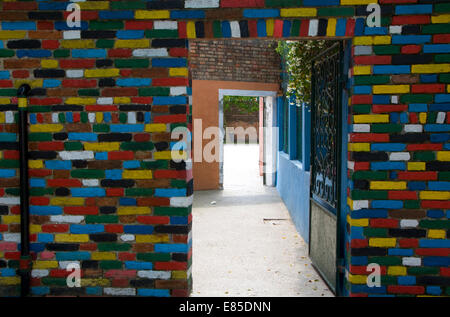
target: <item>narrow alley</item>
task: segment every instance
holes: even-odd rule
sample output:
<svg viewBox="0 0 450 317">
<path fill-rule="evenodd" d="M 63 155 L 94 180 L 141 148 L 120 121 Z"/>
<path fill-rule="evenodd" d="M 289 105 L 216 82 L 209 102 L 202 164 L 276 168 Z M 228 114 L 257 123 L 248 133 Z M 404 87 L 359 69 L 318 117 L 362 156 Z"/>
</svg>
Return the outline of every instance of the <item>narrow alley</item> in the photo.
<svg viewBox="0 0 450 317">
<path fill-rule="evenodd" d="M 274 187 L 264 187 L 258 169 L 258 145 L 224 145 L 224 189 L 215 191 L 195 191 L 193 210 L 193 288 L 192 296 L 266 296 L 271 297 L 286 296 L 290 297 L 319 296 L 334 296 L 313 268 L 310 261 L 306 244 L 297 232 L 286 208 Z"/>
</svg>

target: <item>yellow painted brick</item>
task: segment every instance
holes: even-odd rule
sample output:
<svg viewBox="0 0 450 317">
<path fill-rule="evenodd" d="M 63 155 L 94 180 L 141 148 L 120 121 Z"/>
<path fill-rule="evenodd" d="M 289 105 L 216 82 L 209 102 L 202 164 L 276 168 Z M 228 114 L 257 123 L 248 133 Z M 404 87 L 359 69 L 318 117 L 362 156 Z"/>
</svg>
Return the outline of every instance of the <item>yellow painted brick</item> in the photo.
<svg viewBox="0 0 450 317">
<path fill-rule="evenodd" d="M 110 280 L 102 278 L 93 279 L 87 278 L 82 278 L 80 282 L 82 287 L 96 286 L 100 286 L 105 287 L 110 286 Z"/>
<path fill-rule="evenodd" d="M 280 12 L 281 17 L 313 17 L 317 16 L 317 9 L 315 8 L 291 8 L 287 9 L 281 9 Z"/>
<path fill-rule="evenodd" d="M 117 214 L 120 215 L 134 215 L 149 214 L 151 213 L 151 209 L 150 207 L 146 207 L 126 206 L 120 206 L 122 207 L 118 207 Z"/>
<path fill-rule="evenodd" d="M 85 70 L 85 77 L 90 78 L 94 78 L 111 77 L 115 77 L 119 76 L 120 72 L 120 70 L 115 68 L 110 68 L 112 69 L 89 69 Z"/>
<path fill-rule="evenodd" d="M 114 97 L 114 103 L 117 104 L 127 104 L 131 103 L 131 98 L 127 97 Z"/>
<path fill-rule="evenodd" d="M 358 36 L 353 38 L 353 44 L 356 45 L 372 45 L 373 43 L 373 37 L 369 36 Z"/>
<path fill-rule="evenodd" d="M 450 191 L 421 191 L 419 195 L 420 199 L 425 200 L 450 200 Z"/>
<path fill-rule="evenodd" d="M 267 37 L 272 37 L 274 32 L 274 26 L 275 24 L 274 19 L 267 19 L 266 22 L 266 29 Z"/>
<path fill-rule="evenodd" d="M 29 168 L 38 169 L 43 168 L 44 166 L 43 161 L 41 160 L 29 160 L 28 162 Z"/>
<path fill-rule="evenodd" d="M 44 68 L 58 68 L 58 61 L 56 60 L 41 60 L 41 67 Z"/>
<path fill-rule="evenodd" d="M 389 123 L 389 115 L 387 114 L 366 114 L 364 115 L 354 115 L 353 118 L 354 123 Z"/>
<path fill-rule="evenodd" d="M 187 279 L 187 272 L 185 271 L 172 271 L 171 278 L 172 279 Z"/>
<path fill-rule="evenodd" d="M 92 252 L 91 255 L 91 259 L 94 260 L 115 260 L 117 259 L 116 254 L 115 252 Z"/>
<path fill-rule="evenodd" d="M 335 36 L 336 25 L 337 21 L 335 18 L 330 18 L 328 21 L 327 29 L 326 34 L 328 36 Z"/>
<path fill-rule="evenodd" d="M 367 282 L 367 275 L 359 275 L 349 274 L 348 278 L 350 283 L 355 284 L 366 284 Z"/>
<path fill-rule="evenodd" d="M 17 276 L 13 276 L 11 277 L 0 277 L 0 285 L 16 285 L 20 284 L 21 278 Z"/>
<path fill-rule="evenodd" d="M 410 86 L 408 85 L 374 85 L 373 88 L 373 93 L 376 94 L 396 94 L 409 93 L 410 91 Z"/>
<path fill-rule="evenodd" d="M 125 179 L 151 179 L 153 178 L 151 170 L 124 170 L 123 173 L 122 177 Z"/>
<path fill-rule="evenodd" d="M 88 49 L 95 48 L 95 41 L 91 39 L 79 39 L 75 40 L 62 40 L 60 46 L 61 48 L 76 49 L 80 48 Z"/>
<path fill-rule="evenodd" d="M 437 239 L 445 239 L 446 237 L 446 231 L 444 230 L 433 229 L 429 229 L 427 235 L 428 238 Z"/>
<path fill-rule="evenodd" d="M 2 223 L 5 224 L 10 224 L 14 223 L 15 224 L 19 224 L 20 222 L 20 216 L 18 215 L 4 215 L 6 216 L 2 216 Z"/>
<path fill-rule="evenodd" d="M 450 14 L 442 14 L 444 15 L 432 16 L 431 19 L 432 23 L 450 23 Z"/>
<path fill-rule="evenodd" d="M 184 151 L 161 151 L 157 152 L 154 152 L 153 154 L 153 158 L 158 160 L 166 160 L 175 159 L 173 160 L 180 159 L 187 159 L 187 153 Z"/>
<path fill-rule="evenodd" d="M 408 162 L 407 164 L 408 170 L 420 171 L 420 170 L 424 171 L 426 169 L 426 165 L 425 162 Z"/>
<path fill-rule="evenodd" d="M 109 9 L 109 1 L 96 1 L 92 2 L 77 2 L 82 10 L 104 10 Z"/>
<path fill-rule="evenodd" d="M 355 66 L 354 65 L 353 70 L 354 75 L 368 75 L 372 73 L 371 66 Z"/>
<path fill-rule="evenodd" d="M 83 206 L 85 202 L 85 200 L 84 198 L 74 197 L 55 197 L 50 200 L 50 205 L 63 206 Z"/>
<path fill-rule="evenodd" d="M 145 127 L 145 131 L 148 132 L 166 132 L 167 129 L 165 124 L 159 123 L 155 123 L 153 124 L 147 124 Z"/>
<path fill-rule="evenodd" d="M 153 235 L 135 235 L 136 243 L 154 243 L 169 242 L 169 238 L 168 235 L 157 235 L 151 234 Z"/>
<path fill-rule="evenodd" d="M 135 15 L 135 19 L 169 19 L 170 17 L 170 11 L 166 10 L 136 10 Z"/>
<path fill-rule="evenodd" d="M 450 64 L 420 64 L 418 65 L 412 65 L 411 72 L 414 73 L 446 73 L 450 72 Z"/>
<path fill-rule="evenodd" d="M 169 76 L 174 77 L 187 77 L 188 75 L 188 69 L 186 68 L 170 68 L 169 71 Z"/>
<path fill-rule="evenodd" d="M 0 111 L 0 123 L 5 123 L 5 112 Z"/>
<path fill-rule="evenodd" d="M 396 238 L 370 238 L 369 241 L 369 246 L 374 247 L 395 247 L 396 245 Z"/>
<path fill-rule="evenodd" d="M 378 45 L 391 44 L 391 36 L 385 35 L 387 36 L 374 36 L 373 43 L 374 45 Z"/>
<path fill-rule="evenodd" d="M 14 87 L 17 88 L 24 84 L 29 84 L 31 88 L 39 88 L 43 86 L 43 79 L 30 80 L 26 79 L 17 79 L 19 80 L 14 80 Z"/>
<path fill-rule="evenodd" d="M 41 225 L 30 224 L 30 233 L 40 233 L 42 230 Z"/>
<path fill-rule="evenodd" d="M 402 275 L 406 275 L 407 269 L 406 267 L 400 266 L 389 266 L 387 272 L 388 275 L 396 275 L 394 276 Z"/>
<path fill-rule="evenodd" d="M 95 114 L 96 120 L 96 122 L 99 123 L 103 122 L 103 114 L 102 112 L 98 112 Z"/>
<path fill-rule="evenodd" d="M 350 226 L 359 227 L 367 227 L 369 224 L 369 219 L 365 218 L 361 219 L 351 219 L 350 216 L 347 216 L 347 222 L 348 222 Z"/>
<path fill-rule="evenodd" d="M 366 152 L 370 151 L 370 143 L 349 143 L 348 146 L 348 151 L 352 151 L 357 152 L 366 151 Z"/>
<path fill-rule="evenodd" d="M 38 260 L 33 262 L 33 269 L 45 269 L 58 268 L 58 262 L 56 261 L 42 261 Z"/>
<path fill-rule="evenodd" d="M 132 40 L 116 40 L 114 46 L 116 48 L 146 48 L 150 47 L 150 40 L 148 39 L 136 39 Z"/>
<path fill-rule="evenodd" d="M 419 113 L 419 121 L 421 124 L 425 124 L 427 119 L 427 114 L 426 112 L 423 112 Z"/>
<path fill-rule="evenodd" d="M 450 93 L 450 84 L 448 84 L 447 87 L 447 93 Z"/>
<path fill-rule="evenodd" d="M 9 98 L 0 98 L 0 104 L 3 105 L 9 105 L 11 102 Z"/>
<path fill-rule="evenodd" d="M 96 98 L 82 97 L 70 97 L 65 100 L 65 104 L 76 105 L 92 105 L 97 103 L 97 99 Z"/>
<path fill-rule="evenodd" d="M 102 142 L 100 143 L 85 143 L 84 146 L 85 150 L 90 151 L 118 151 L 120 148 L 120 143 L 118 142 Z"/>
<path fill-rule="evenodd" d="M 382 190 L 403 190 L 407 188 L 407 182 L 401 181 L 396 182 L 392 181 L 371 181 L 370 184 L 370 189 L 377 190 L 381 189 Z"/>
<path fill-rule="evenodd" d="M 450 151 L 438 151 L 437 154 L 437 160 L 440 161 L 450 161 Z"/>
<path fill-rule="evenodd" d="M 5 31 L 0 31 L 0 40 L 17 39 L 24 39 L 26 36 L 26 31 L 13 31 L 3 30 Z"/>
<path fill-rule="evenodd" d="M 196 34 L 195 23 L 194 21 L 188 21 L 186 25 L 186 32 L 187 38 L 196 38 Z"/>
<path fill-rule="evenodd" d="M 59 132 L 63 130 L 63 125 L 59 124 L 32 124 L 34 125 L 30 125 L 29 130 L 31 132 Z"/>
<path fill-rule="evenodd" d="M 56 234 L 55 237 L 55 242 L 73 242 L 84 243 L 89 241 L 89 235 L 87 234 Z"/>
</svg>

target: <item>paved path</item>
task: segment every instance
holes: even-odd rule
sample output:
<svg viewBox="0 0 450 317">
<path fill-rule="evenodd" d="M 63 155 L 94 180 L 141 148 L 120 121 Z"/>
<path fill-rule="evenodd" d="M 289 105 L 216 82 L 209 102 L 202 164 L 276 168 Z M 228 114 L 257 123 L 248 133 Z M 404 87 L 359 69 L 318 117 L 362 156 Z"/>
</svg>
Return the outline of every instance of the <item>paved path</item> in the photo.
<svg viewBox="0 0 450 317">
<path fill-rule="evenodd" d="M 286 296 L 333 296 L 311 265 L 306 244 L 296 231 L 287 211 L 275 188 L 264 187 L 258 173 L 258 147 L 254 145 L 225 145 L 224 189 L 217 191 L 199 191 L 195 193 L 193 216 L 193 289 L 192 296 L 265 296 L 269 297 Z"/>
</svg>

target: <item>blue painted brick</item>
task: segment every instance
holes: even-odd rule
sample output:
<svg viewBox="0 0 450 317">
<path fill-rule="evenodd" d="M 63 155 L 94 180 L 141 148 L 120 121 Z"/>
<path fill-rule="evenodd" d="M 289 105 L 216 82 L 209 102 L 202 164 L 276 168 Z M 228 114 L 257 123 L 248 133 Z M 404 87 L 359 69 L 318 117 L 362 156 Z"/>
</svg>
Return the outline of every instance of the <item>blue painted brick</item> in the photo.
<svg viewBox="0 0 450 317">
<path fill-rule="evenodd" d="M 386 151 L 388 152 L 401 151 L 405 150 L 406 146 L 406 144 L 398 143 L 375 143 L 371 144 L 371 151 Z"/>
<path fill-rule="evenodd" d="M 436 103 L 446 103 L 450 102 L 450 94 L 436 94 L 434 99 Z"/>
<path fill-rule="evenodd" d="M 104 225 L 98 224 L 88 224 L 84 225 L 74 224 L 70 226 L 70 232 L 74 234 L 85 234 L 100 233 L 105 231 Z"/>
<path fill-rule="evenodd" d="M 17 52 L 16 53 L 18 58 L 22 58 L 26 57 L 33 58 L 38 58 L 51 57 L 52 55 L 51 51 L 49 50 L 45 50 L 39 49 L 33 50 L 29 49 L 31 50 L 17 50 Z"/>
<path fill-rule="evenodd" d="M 49 287 L 45 286 L 33 286 L 35 287 L 31 287 L 31 293 L 34 295 L 46 295 L 50 293 L 50 291 Z"/>
<path fill-rule="evenodd" d="M 410 181 L 408 184 L 408 189 L 411 190 L 425 190 L 426 188 L 426 184 L 425 182 L 415 181 Z"/>
<path fill-rule="evenodd" d="M 156 58 L 152 59 L 152 66 L 155 67 L 186 67 L 187 63 L 186 59 L 184 58 Z"/>
<path fill-rule="evenodd" d="M 201 10 L 182 10 L 184 11 L 178 10 L 172 10 L 170 13 L 170 18 L 173 19 L 201 19 L 205 18 L 205 11 Z"/>
<path fill-rule="evenodd" d="M 443 218 L 445 215 L 443 210 L 433 209 L 431 209 L 427 211 L 427 217 L 431 218 L 435 218 L 435 219 L 439 218 Z"/>
<path fill-rule="evenodd" d="M 16 170 L 10 169 L 0 169 L 0 178 L 8 178 L 15 177 L 16 175 Z"/>
<path fill-rule="evenodd" d="M 16 276 L 16 270 L 11 268 L 2 268 L 4 269 L 0 269 L 0 276 L 5 277 L 9 277 Z"/>
<path fill-rule="evenodd" d="M 431 42 L 431 35 L 393 35 L 392 38 L 392 44 L 419 44 Z"/>
<path fill-rule="evenodd" d="M 70 2 L 40 2 L 38 8 L 43 11 L 58 11 L 63 10 L 65 11 L 67 7 Z"/>
<path fill-rule="evenodd" d="M 118 86 L 125 87 L 144 86 L 150 86 L 151 84 L 151 79 L 147 78 L 118 78 L 116 81 L 116 85 Z"/>
<path fill-rule="evenodd" d="M 145 34 L 144 31 L 138 30 L 120 30 L 116 32 L 116 34 L 117 38 L 122 39 L 139 39 L 144 38 Z"/>
<path fill-rule="evenodd" d="M 373 170 L 405 170 L 406 168 L 406 166 L 404 162 L 393 162 L 389 161 L 391 162 L 372 162 L 370 163 L 372 171 Z"/>
<path fill-rule="evenodd" d="M 139 270 L 150 270 L 153 268 L 153 264 L 151 262 L 147 262 L 129 261 L 125 261 L 125 265 L 126 269 Z"/>
<path fill-rule="evenodd" d="M 104 49 L 72 49 L 72 57 L 75 58 L 106 58 L 107 54 L 107 51 Z"/>
<path fill-rule="evenodd" d="M 351 239 L 364 239 L 365 237 L 363 229 L 363 227 L 352 227 L 351 234 Z"/>
<path fill-rule="evenodd" d="M 63 212 L 62 208 L 58 206 L 30 206 L 30 214 L 37 215 L 61 215 Z"/>
<path fill-rule="evenodd" d="M 55 160 L 51 161 L 45 161 L 45 166 L 47 169 L 60 170 L 70 170 L 72 167 L 72 162 L 70 161 L 62 161 Z"/>
<path fill-rule="evenodd" d="M 0 71 L 0 79 L 5 80 L 3 79 L 8 79 L 10 78 L 10 74 L 9 71 Z"/>
<path fill-rule="evenodd" d="M 351 259 L 351 264 L 354 265 L 367 265 L 368 263 L 368 257 L 366 256 L 352 256 Z"/>
<path fill-rule="evenodd" d="M 430 111 L 450 111 L 450 103 L 441 103 L 437 104 L 431 104 L 430 107 Z"/>
<path fill-rule="evenodd" d="M 93 142 L 97 141 L 97 134 L 93 133 L 83 132 L 72 132 L 68 133 L 68 139 L 72 141 L 80 141 Z"/>
<path fill-rule="evenodd" d="M 175 225 L 187 225 L 188 223 L 188 217 L 177 216 L 174 216 L 170 217 L 170 224 Z"/>
<path fill-rule="evenodd" d="M 165 289 L 139 289 L 137 290 L 137 294 L 138 296 L 157 297 L 169 297 L 170 295 L 170 291 Z"/>
<path fill-rule="evenodd" d="M 54 235 L 49 233 L 38 233 L 37 236 L 37 241 L 43 243 L 50 243 L 54 241 Z"/>
<path fill-rule="evenodd" d="M 74 197 L 103 197 L 106 195 L 105 190 L 106 189 L 100 188 L 96 188 L 90 187 L 92 188 L 72 188 L 71 190 L 73 198 Z"/>
<path fill-rule="evenodd" d="M 372 86 L 354 86 L 353 89 L 354 94 L 371 94 L 372 92 Z"/>
<path fill-rule="evenodd" d="M 89 295 L 102 295 L 102 288 L 100 287 L 86 287 L 86 294 Z"/>
<path fill-rule="evenodd" d="M 182 197 L 186 196 L 186 189 L 172 189 L 158 188 L 156 189 L 155 190 L 155 197 Z"/>
<path fill-rule="evenodd" d="M 55 21 L 55 27 L 54 25 L 55 30 L 61 31 L 70 30 L 87 30 L 89 26 L 89 23 L 86 21 L 81 21 L 80 26 L 81 27 L 69 27 L 67 23 L 64 21 Z"/>
<path fill-rule="evenodd" d="M 106 152 L 98 152 L 96 153 L 95 154 L 95 159 L 98 160 L 108 160 L 108 153 Z"/>
<path fill-rule="evenodd" d="M 187 253 L 188 251 L 188 245 L 186 244 L 155 244 L 154 246 L 154 250 L 155 252 L 168 253 Z"/>
<path fill-rule="evenodd" d="M 399 276 L 398 279 L 398 284 L 401 285 L 415 285 L 416 283 L 416 277 L 414 276 Z"/>
<path fill-rule="evenodd" d="M 388 255 L 393 256 L 413 256 L 414 252 L 412 249 L 393 248 L 392 248 L 388 249 Z"/>
<path fill-rule="evenodd" d="M 439 77 L 435 74 L 426 74 L 424 75 L 420 75 L 420 81 L 423 83 L 433 83 L 437 82 L 438 78 Z"/>
<path fill-rule="evenodd" d="M 399 15 L 420 14 L 431 14 L 433 10 L 433 6 L 430 4 L 425 4 L 421 5 L 396 5 L 395 10 L 395 14 Z"/>
<path fill-rule="evenodd" d="M 27 22 L 2 22 L 2 29 L 5 30 L 36 30 L 36 22 L 29 21 Z"/>
<path fill-rule="evenodd" d="M 356 210 L 352 211 L 352 218 L 354 219 L 373 218 L 387 218 L 388 213 L 386 209 L 359 209 L 361 210 Z"/>
<path fill-rule="evenodd" d="M 409 104 L 409 111 L 412 112 L 427 112 L 427 104 Z"/>
<path fill-rule="evenodd" d="M 283 34 L 282 32 L 283 37 L 290 37 L 291 27 L 292 23 L 290 22 L 292 21 L 286 20 L 283 23 Z"/>
<path fill-rule="evenodd" d="M 442 291 L 440 286 L 427 286 L 426 289 L 426 293 L 430 295 L 441 295 Z"/>
<path fill-rule="evenodd" d="M 432 257 L 427 257 L 423 258 L 423 265 L 426 266 L 433 266 L 446 267 L 450 266 L 450 257 L 441 257 L 436 256 Z"/>
<path fill-rule="evenodd" d="M 386 292 L 386 286 L 374 287 L 369 287 L 366 285 L 357 285 L 353 284 L 351 287 L 352 293 L 358 293 L 377 294 L 385 294 Z"/>
<path fill-rule="evenodd" d="M 448 181 L 430 181 L 429 183 L 428 181 L 428 186 L 429 190 L 440 191 L 450 191 L 450 182 Z"/>
<path fill-rule="evenodd" d="M 267 36 L 266 25 L 266 21 L 261 19 L 257 21 L 257 31 L 258 37 L 265 37 Z M 230 35 L 227 37 L 231 36 L 231 32 L 230 30 Z M 222 28 L 223 30 L 223 27 Z"/>
<path fill-rule="evenodd" d="M 303 3 L 304 6 L 327 6 L 338 5 L 340 4 L 340 0 L 304 0 Z"/>
<path fill-rule="evenodd" d="M 36 252 L 37 253 L 41 252 L 45 250 L 45 244 L 41 243 L 31 243 L 30 245 L 30 249 L 32 252 Z"/>
<path fill-rule="evenodd" d="M 153 105 L 182 105 L 187 104 L 187 98 L 183 96 L 177 96 L 175 97 L 153 97 Z"/>
<path fill-rule="evenodd" d="M 126 169 L 135 169 L 140 167 L 141 166 L 140 161 L 134 160 L 136 161 L 124 161 L 123 163 L 123 167 Z"/>
<path fill-rule="evenodd" d="M 3 142 L 16 142 L 17 138 L 18 135 L 15 133 L 0 133 L 0 141 Z"/>
<path fill-rule="evenodd" d="M 142 124 L 113 124 L 111 125 L 110 126 L 110 132 L 124 133 L 127 132 L 143 132 L 145 128 L 146 127 Z"/>
<path fill-rule="evenodd" d="M 449 132 L 450 130 L 450 125 L 444 124 L 425 124 L 424 127 L 424 131 L 429 132 Z"/>
<path fill-rule="evenodd" d="M 425 248 L 450 248 L 450 240 L 446 239 L 420 239 L 419 242 L 419 246 Z"/>
<path fill-rule="evenodd" d="M 109 179 L 117 180 L 122 179 L 122 175 L 123 171 L 118 169 L 114 169 L 116 170 L 106 170 L 105 173 L 106 178 Z"/>
<path fill-rule="evenodd" d="M 336 30 L 335 34 L 337 35 L 335 36 L 345 36 L 346 31 L 346 27 L 347 21 L 345 18 L 341 18 L 337 20 Z"/>
<path fill-rule="evenodd" d="M 123 227 L 124 233 L 135 234 L 152 234 L 154 229 L 153 226 L 145 225 L 126 225 Z"/>
<path fill-rule="evenodd" d="M 278 9 L 244 9 L 243 12 L 243 16 L 247 18 L 272 18 L 279 17 L 280 15 L 280 10 Z"/>
<path fill-rule="evenodd" d="M 390 102 L 390 95 L 374 95 L 372 101 L 373 99 L 373 104 L 389 104 Z"/>
<path fill-rule="evenodd" d="M 388 33 L 388 29 L 385 27 L 366 27 L 364 31 L 364 34 L 367 35 L 387 35 Z"/>
<path fill-rule="evenodd" d="M 130 19 L 134 19 L 134 12 L 132 11 L 100 11 L 99 14 L 99 18 L 102 19 L 114 19 L 121 20 Z"/>
<path fill-rule="evenodd" d="M 46 187 L 46 183 L 45 179 L 32 178 L 31 180 L 30 178 L 30 187 Z"/>
<path fill-rule="evenodd" d="M 424 53 L 449 53 L 450 51 L 450 44 L 427 44 L 429 45 L 424 45 L 423 50 Z"/>
<path fill-rule="evenodd" d="M 221 27 L 222 35 L 224 38 L 230 38 L 231 36 L 231 27 L 229 22 L 228 21 L 224 21 L 221 23 Z"/>
<path fill-rule="evenodd" d="M 399 209 L 403 208 L 403 206 L 404 202 L 400 200 L 374 200 L 371 202 L 371 206 L 374 208 L 380 208 L 395 209 Z"/>
<path fill-rule="evenodd" d="M 122 197 L 119 200 L 119 205 L 124 206 L 136 206 L 137 204 L 137 203 L 136 199 L 132 198 Z"/>
<path fill-rule="evenodd" d="M 52 88 L 59 87 L 61 84 L 61 80 L 51 79 L 44 79 L 43 82 L 43 88 Z"/>
<path fill-rule="evenodd" d="M 91 259 L 91 253 L 87 251 L 74 251 L 72 252 L 57 252 L 55 256 L 57 261 L 85 260 L 87 260 Z"/>
<path fill-rule="evenodd" d="M 409 65 L 374 65 L 373 68 L 373 74 L 408 74 L 412 71 L 411 70 Z"/>
</svg>

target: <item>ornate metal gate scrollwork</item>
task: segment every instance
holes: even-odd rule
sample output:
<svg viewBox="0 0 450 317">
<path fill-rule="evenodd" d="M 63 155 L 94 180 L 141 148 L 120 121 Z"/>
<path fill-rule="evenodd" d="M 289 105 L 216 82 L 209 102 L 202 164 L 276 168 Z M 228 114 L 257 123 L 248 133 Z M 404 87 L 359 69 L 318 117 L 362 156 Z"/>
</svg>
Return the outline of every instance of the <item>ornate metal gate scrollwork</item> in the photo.
<svg viewBox="0 0 450 317">
<path fill-rule="evenodd" d="M 311 190 L 312 198 L 326 208 L 334 213 L 338 202 L 338 190 L 339 182 L 338 178 L 339 160 L 339 128 L 341 88 L 340 82 L 341 74 L 341 47 L 339 42 L 322 53 L 313 61 L 312 68 L 312 127 Z"/>
</svg>

